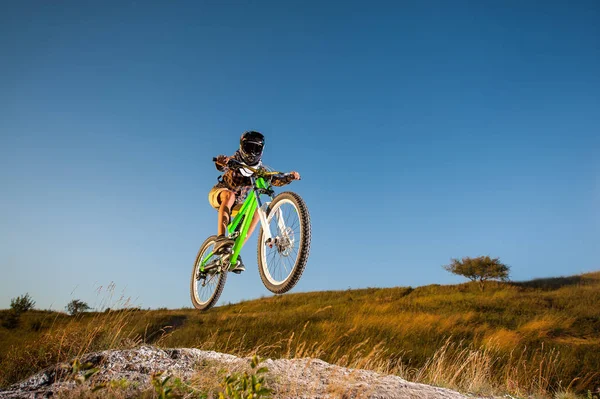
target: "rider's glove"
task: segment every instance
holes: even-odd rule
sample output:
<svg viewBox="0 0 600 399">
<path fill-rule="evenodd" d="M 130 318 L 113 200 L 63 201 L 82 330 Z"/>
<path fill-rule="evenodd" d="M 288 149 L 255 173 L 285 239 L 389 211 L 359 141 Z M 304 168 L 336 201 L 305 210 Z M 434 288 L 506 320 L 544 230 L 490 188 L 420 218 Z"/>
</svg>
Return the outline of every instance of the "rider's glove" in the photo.
<svg viewBox="0 0 600 399">
<path fill-rule="evenodd" d="M 224 167 L 226 166 L 228 159 L 228 157 L 224 155 L 219 155 L 218 157 L 214 158 L 215 165 L 218 171 L 224 171 Z"/>
<path fill-rule="evenodd" d="M 290 183 L 294 180 L 299 180 L 300 176 L 296 171 L 295 175 L 294 172 L 289 172 L 291 173 L 286 173 L 274 176 L 271 182 L 275 186 L 282 186 L 286 185 Z"/>
</svg>

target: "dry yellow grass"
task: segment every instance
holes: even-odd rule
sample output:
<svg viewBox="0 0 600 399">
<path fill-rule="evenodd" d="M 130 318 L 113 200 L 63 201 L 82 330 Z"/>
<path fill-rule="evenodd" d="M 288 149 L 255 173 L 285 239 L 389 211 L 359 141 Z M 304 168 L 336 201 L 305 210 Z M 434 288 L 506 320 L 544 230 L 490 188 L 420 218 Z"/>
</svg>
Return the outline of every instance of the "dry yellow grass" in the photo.
<svg viewBox="0 0 600 399">
<path fill-rule="evenodd" d="M 492 331 L 486 336 L 484 340 L 486 347 L 493 347 L 505 352 L 510 351 L 519 346 L 522 340 L 522 336 L 518 333 L 514 331 L 508 330 L 504 328 L 499 328 L 498 330 Z"/>
</svg>

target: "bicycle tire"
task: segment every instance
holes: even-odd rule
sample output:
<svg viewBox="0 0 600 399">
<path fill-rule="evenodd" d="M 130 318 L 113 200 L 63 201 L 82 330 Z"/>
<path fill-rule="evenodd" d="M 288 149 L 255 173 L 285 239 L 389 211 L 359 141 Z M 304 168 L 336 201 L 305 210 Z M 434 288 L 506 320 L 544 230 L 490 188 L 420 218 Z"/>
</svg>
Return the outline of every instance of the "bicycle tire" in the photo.
<svg viewBox="0 0 600 399">
<path fill-rule="evenodd" d="M 311 232 L 310 217 L 307 206 L 304 201 L 298 194 L 291 192 L 283 192 L 276 196 L 270 204 L 267 213 L 267 219 L 269 220 L 270 215 L 280 207 L 284 203 L 289 203 L 293 204 L 300 222 L 300 240 L 297 258 L 288 275 L 281 281 L 275 281 L 268 266 L 266 258 L 266 250 L 263 235 L 263 230 L 261 227 L 258 239 L 258 266 L 261 279 L 266 288 L 270 291 L 276 294 L 282 294 L 289 291 L 296 285 L 305 269 L 310 250 L 311 240 Z"/>
<path fill-rule="evenodd" d="M 217 302 L 224 288 L 227 276 L 227 271 L 216 272 L 212 277 L 217 279 L 212 292 L 208 298 L 204 301 L 198 297 L 198 289 L 197 285 L 199 281 L 198 277 L 199 267 L 202 259 L 211 245 L 213 245 L 217 236 L 209 236 L 200 247 L 193 268 L 190 283 L 190 295 L 193 306 L 197 309 L 205 311 L 213 307 Z"/>
</svg>

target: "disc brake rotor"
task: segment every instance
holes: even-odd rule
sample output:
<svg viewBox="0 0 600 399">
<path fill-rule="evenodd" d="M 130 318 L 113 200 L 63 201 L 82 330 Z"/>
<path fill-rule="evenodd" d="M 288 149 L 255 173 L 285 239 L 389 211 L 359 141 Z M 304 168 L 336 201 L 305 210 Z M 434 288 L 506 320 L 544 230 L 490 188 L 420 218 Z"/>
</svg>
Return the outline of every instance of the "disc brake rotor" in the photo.
<svg viewBox="0 0 600 399">
<path fill-rule="evenodd" d="M 294 233 L 291 227 L 286 227 L 282 233 L 281 236 L 277 242 L 277 246 L 278 252 L 282 255 L 286 257 L 290 255 L 294 246 L 295 239 L 294 237 Z"/>
</svg>

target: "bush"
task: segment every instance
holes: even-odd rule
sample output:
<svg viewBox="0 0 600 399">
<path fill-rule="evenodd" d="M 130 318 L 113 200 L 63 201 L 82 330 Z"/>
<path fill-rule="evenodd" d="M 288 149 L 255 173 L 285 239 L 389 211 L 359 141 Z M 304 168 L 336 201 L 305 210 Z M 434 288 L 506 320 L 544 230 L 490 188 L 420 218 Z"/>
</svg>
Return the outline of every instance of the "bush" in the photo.
<svg viewBox="0 0 600 399">
<path fill-rule="evenodd" d="M 4 328 L 11 329 L 15 329 L 19 326 L 20 322 L 20 313 L 13 309 L 7 312 L 2 320 L 2 325 Z"/>
<path fill-rule="evenodd" d="M 10 306 L 12 310 L 18 313 L 22 313 L 27 311 L 33 309 L 35 302 L 27 292 L 25 295 L 13 298 L 12 297 Z"/>
</svg>

